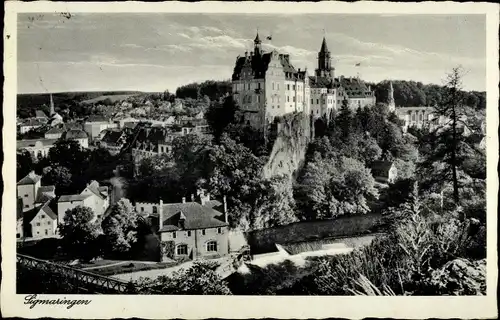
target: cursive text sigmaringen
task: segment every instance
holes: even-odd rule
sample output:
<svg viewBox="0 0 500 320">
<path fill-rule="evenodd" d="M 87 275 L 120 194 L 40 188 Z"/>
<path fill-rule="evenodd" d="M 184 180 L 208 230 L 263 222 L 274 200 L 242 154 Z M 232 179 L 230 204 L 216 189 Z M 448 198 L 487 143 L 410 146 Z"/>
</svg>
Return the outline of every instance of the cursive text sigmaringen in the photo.
<svg viewBox="0 0 500 320">
<path fill-rule="evenodd" d="M 33 295 L 29 295 L 25 296 L 25 300 L 24 304 L 29 305 L 30 305 L 30 309 L 32 309 L 37 305 L 63 305 L 67 306 L 67 309 L 71 309 L 73 306 L 78 305 L 88 305 L 90 304 L 92 300 L 69 299 L 64 298 L 50 299 L 39 299 L 36 294 L 31 294 Z"/>
</svg>

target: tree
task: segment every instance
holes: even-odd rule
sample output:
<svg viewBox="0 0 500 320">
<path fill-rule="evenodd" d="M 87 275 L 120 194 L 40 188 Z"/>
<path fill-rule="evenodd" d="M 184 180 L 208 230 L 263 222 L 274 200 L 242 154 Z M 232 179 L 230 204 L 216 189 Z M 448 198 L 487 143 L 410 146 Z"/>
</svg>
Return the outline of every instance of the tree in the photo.
<svg viewBox="0 0 500 320">
<path fill-rule="evenodd" d="M 463 70 L 459 67 L 455 67 L 447 76 L 447 81 L 445 85 L 444 95 L 442 104 L 435 106 L 436 114 L 443 116 L 450 120 L 442 130 L 438 134 L 438 138 L 441 142 L 440 147 L 436 152 L 434 157 L 430 157 L 432 161 L 441 158 L 445 166 L 443 174 L 447 175 L 450 174 L 453 187 L 453 200 L 457 206 L 460 200 L 459 195 L 458 168 L 462 160 L 459 154 L 459 148 L 463 143 L 462 135 L 458 131 L 459 123 L 464 121 L 461 118 L 463 114 L 463 100 L 464 96 L 461 92 L 462 87 L 461 83 L 463 76 Z"/>
<path fill-rule="evenodd" d="M 33 160 L 31 155 L 27 150 L 23 149 L 24 150 L 18 150 L 17 153 L 17 173 L 16 171 L 17 176 L 17 180 L 19 180 L 25 176 L 31 171 L 34 170 L 34 165 Z"/>
<path fill-rule="evenodd" d="M 129 253 L 132 247 L 137 241 L 137 225 L 138 215 L 135 210 L 135 209 L 128 199 L 122 198 L 112 207 L 110 212 L 102 223 L 103 230 L 107 244 L 111 252 L 118 255 L 125 255 Z"/>
<path fill-rule="evenodd" d="M 98 224 L 95 221 L 95 214 L 91 209 L 87 207 L 78 206 L 67 211 L 66 211 L 63 221 L 59 226 L 59 232 L 62 238 L 63 246 L 66 253 L 70 255 L 75 255 L 79 258 L 86 261 L 90 260 L 98 255 L 98 250 L 96 247 L 96 242 L 101 231 Z"/>
<path fill-rule="evenodd" d="M 152 280 L 149 279 L 141 281 L 136 285 L 146 291 L 151 291 L 160 292 L 164 294 L 179 294 L 202 295 L 229 295 L 231 293 L 224 280 L 219 277 L 215 270 L 218 265 L 211 262 L 203 262 L 197 261 L 188 269 L 175 272 L 170 276 L 161 276 L 156 279 Z"/>
<path fill-rule="evenodd" d="M 223 103 L 216 101 L 212 102 L 209 107 L 205 115 L 205 116 L 214 136 L 216 141 L 218 141 L 228 125 L 235 122 L 235 118 L 236 112 L 238 108 L 231 95 L 224 99 Z"/>
<path fill-rule="evenodd" d="M 72 174 L 81 174 L 87 165 L 88 157 L 88 152 L 82 148 L 78 142 L 74 140 L 59 140 L 55 142 L 54 146 L 50 148 L 48 155 L 48 160 L 51 166 L 62 166 L 68 168 Z"/>
<path fill-rule="evenodd" d="M 53 167 L 49 167 L 45 168 L 43 174 L 42 181 L 44 185 L 55 185 L 55 191 L 57 195 L 68 194 L 71 192 L 72 176 L 70 171 L 66 167 L 60 166 Z"/>
</svg>

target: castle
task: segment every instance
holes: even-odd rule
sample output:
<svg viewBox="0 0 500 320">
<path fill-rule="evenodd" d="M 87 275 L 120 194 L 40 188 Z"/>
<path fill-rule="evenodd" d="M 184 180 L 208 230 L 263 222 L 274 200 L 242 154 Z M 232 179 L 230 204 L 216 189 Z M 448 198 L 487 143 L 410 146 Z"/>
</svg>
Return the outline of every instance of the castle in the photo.
<svg viewBox="0 0 500 320">
<path fill-rule="evenodd" d="M 311 116 L 315 119 L 322 118 L 329 120 L 335 110 L 340 108 L 345 99 L 350 108 L 356 109 L 363 106 L 375 105 L 375 96 L 371 88 L 358 78 L 335 77 L 335 70 L 331 62 L 331 55 L 324 37 L 318 56 L 318 66 L 313 75 L 309 75 L 307 70 L 295 69 L 288 54 L 281 54 L 274 50 L 270 52 L 263 52 L 262 43 L 257 32 L 254 42 L 254 51 L 249 53 L 247 51 L 243 57 L 237 57 L 232 77 L 232 89 L 234 101 L 240 106 L 240 120 L 261 130 L 276 117 L 296 112 L 303 112 Z"/>
</svg>

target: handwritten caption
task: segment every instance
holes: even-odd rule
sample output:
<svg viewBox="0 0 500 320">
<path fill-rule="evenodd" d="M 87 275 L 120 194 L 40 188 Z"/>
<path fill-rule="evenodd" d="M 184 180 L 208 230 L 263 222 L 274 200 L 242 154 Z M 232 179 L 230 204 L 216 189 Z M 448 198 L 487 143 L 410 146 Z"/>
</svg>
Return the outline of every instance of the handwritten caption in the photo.
<svg viewBox="0 0 500 320">
<path fill-rule="evenodd" d="M 53 299 L 39 299 L 36 294 L 31 294 L 33 295 L 29 295 L 25 296 L 25 300 L 24 304 L 26 305 L 30 305 L 30 309 L 33 309 L 35 306 L 40 305 L 62 305 L 67 306 L 67 309 L 71 309 L 73 306 L 78 305 L 88 305 L 93 301 L 91 300 L 69 299 L 64 298 L 60 299 L 61 298 Z"/>
</svg>

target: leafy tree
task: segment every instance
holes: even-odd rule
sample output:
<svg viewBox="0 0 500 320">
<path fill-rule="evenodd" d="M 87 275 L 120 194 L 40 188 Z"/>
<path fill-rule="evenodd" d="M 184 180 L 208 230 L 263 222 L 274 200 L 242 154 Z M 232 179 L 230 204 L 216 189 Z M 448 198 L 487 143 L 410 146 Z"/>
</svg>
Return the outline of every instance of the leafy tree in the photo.
<svg viewBox="0 0 500 320">
<path fill-rule="evenodd" d="M 235 122 L 235 115 L 238 108 L 235 102 L 231 96 L 224 98 L 223 103 L 216 101 L 211 103 L 205 116 L 207 121 L 211 128 L 215 138 L 217 142 L 228 125 Z"/>
<path fill-rule="evenodd" d="M 17 176 L 17 180 L 19 180 L 25 176 L 31 171 L 34 170 L 35 164 L 34 166 L 33 160 L 31 155 L 28 151 L 23 149 L 24 150 L 18 150 L 17 153 L 17 173 L 16 171 Z"/>
<path fill-rule="evenodd" d="M 202 295 L 229 295 L 231 293 L 224 280 L 219 277 L 215 270 L 218 265 L 211 262 L 202 262 L 196 261 L 189 269 L 176 272 L 174 272 L 172 276 L 161 276 L 153 280 L 143 280 L 136 284 L 147 292 L 149 291 L 160 292 L 164 294 L 179 294 Z"/>
<path fill-rule="evenodd" d="M 42 181 L 44 185 L 54 185 L 56 194 L 59 195 L 66 194 L 70 194 L 72 190 L 71 188 L 72 180 L 72 176 L 70 171 L 66 167 L 60 166 L 54 167 L 48 167 L 44 169 L 44 172 L 42 177 Z"/>
<path fill-rule="evenodd" d="M 68 168 L 72 174 L 81 174 L 86 166 L 88 159 L 88 154 L 80 145 L 77 141 L 73 140 L 59 140 L 55 142 L 54 146 L 50 148 L 48 155 L 48 160 L 51 166 L 60 166 Z"/>
<path fill-rule="evenodd" d="M 62 238 L 63 247 L 66 253 L 70 255 L 76 255 L 81 259 L 87 261 L 97 256 L 98 254 L 98 248 L 96 248 L 96 241 L 101 231 L 99 226 L 95 221 L 95 214 L 91 209 L 87 207 L 78 206 L 69 210 L 65 214 L 63 221 L 59 226 L 59 232 Z"/>
<path fill-rule="evenodd" d="M 130 249 L 132 248 L 133 244 L 137 242 L 137 237 L 138 215 L 135 211 L 135 209 L 128 199 L 122 197 L 111 209 L 111 210 L 102 223 L 102 226 L 107 245 L 112 253 L 120 255 L 129 253 Z"/>
</svg>

